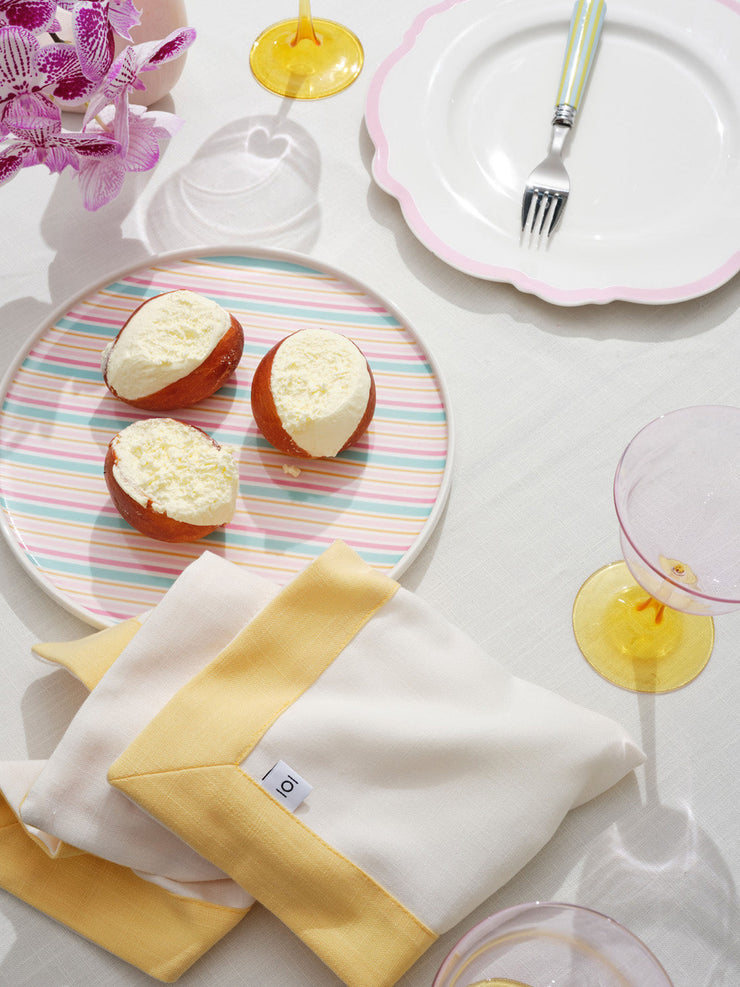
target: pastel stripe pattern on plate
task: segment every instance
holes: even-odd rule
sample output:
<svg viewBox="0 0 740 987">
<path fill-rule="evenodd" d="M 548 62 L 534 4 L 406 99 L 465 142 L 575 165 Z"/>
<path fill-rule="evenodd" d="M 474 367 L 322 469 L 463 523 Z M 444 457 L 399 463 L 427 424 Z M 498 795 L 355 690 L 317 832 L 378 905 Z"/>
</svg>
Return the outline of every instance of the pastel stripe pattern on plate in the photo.
<svg viewBox="0 0 740 987">
<path fill-rule="evenodd" d="M 450 464 L 450 423 L 443 383 L 416 335 L 386 304 L 342 274 L 297 261 L 295 256 L 257 252 L 209 253 L 171 255 L 118 278 L 79 299 L 39 333 L 7 381 L 0 419 L 0 493 L 4 531 L 24 567 L 63 605 L 98 627 L 149 610 L 189 562 L 208 549 L 284 585 L 337 538 L 348 542 L 369 564 L 396 575 L 424 542 L 439 515 L 448 487 Z M 202 428 L 233 449 L 239 465 L 240 495 L 234 522 L 195 544 L 173 545 L 151 540 L 132 529 L 114 509 L 103 480 L 103 462 L 109 439 L 132 421 L 150 416 L 118 401 L 105 387 L 100 369 L 102 351 L 141 301 L 174 288 L 188 288 L 216 300 L 240 320 L 245 332 L 245 351 L 237 372 L 214 396 L 193 407 L 168 414 Z M 278 452 L 260 435 L 250 413 L 250 381 L 259 360 L 270 347 L 290 332 L 309 326 L 324 326 L 351 337 L 366 355 L 376 378 L 377 408 L 368 432 L 354 447 L 332 460 L 294 460 Z M 298 466 L 298 477 L 287 470 Z"/>
</svg>

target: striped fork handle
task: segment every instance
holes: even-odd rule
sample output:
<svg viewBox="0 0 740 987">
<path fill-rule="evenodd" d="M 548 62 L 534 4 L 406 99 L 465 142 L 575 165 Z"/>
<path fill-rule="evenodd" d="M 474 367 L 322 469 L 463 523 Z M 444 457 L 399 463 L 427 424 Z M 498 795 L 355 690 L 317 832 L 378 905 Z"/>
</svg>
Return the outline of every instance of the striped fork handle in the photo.
<svg viewBox="0 0 740 987">
<path fill-rule="evenodd" d="M 606 11 L 606 3 L 602 0 L 576 0 L 571 19 L 569 35 L 564 60 L 553 124 L 572 126 L 591 67 L 598 43 Z"/>
</svg>

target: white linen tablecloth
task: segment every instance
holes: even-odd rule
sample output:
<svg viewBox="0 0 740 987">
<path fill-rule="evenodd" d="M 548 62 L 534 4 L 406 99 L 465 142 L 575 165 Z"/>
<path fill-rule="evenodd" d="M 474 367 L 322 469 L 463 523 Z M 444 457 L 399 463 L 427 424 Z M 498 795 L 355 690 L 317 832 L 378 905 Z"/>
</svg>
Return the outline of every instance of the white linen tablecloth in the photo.
<svg viewBox="0 0 740 987">
<path fill-rule="evenodd" d="M 348 22 L 364 42 L 366 63 L 358 82 L 342 94 L 317 102 L 286 101 L 262 89 L 249 73 L 249 44 L 265 25 L 296 13 L 297 0 L 271 4 L 188 0 L 189 22 L 199 33 L 171 99 L 164 101 L 186 120 L 153 172 L 130 178 L 118 201 L 96 213 L 85 213 L 70 175 L 50 176 L 44 168 L 29 169 L 0 190 L 0 370 L 7 368 L 34 331 L 58 306 L 95 282 L 164 250 L 228 243 L 297 250 L 344 271 L 394 303 L 421 335 L 445 375 L 456 425 L 455 473 L 449 503 L 428 545 L 400 580 L 516 674 L 619 721 L 648 754 L 646 765 L 602 797 L 570 813 L 554 838 L 527 867 L 465 921 L 438 941 L 400 982 L 401 987 L 428 987 L 442 959 L 464 931 L 493 911 L 527 900 L 559 900 L 582 904 L 614 917 L 648 943 L 679 987 L 736 987 L 740 982 L 740 819 L 734 767 L 740 757 L 738 725 L 740 613 L 717 618 L 715 654 L 697 681 L 676 693 L 650 698 L 619 690 L 598 677 L 579 654 L 571 631 L 571 602 L 585 577 L 620 554 L 611 491 L 614 468 L 627 440 L 655 415 L 691 404 L 740 404 L 740 277 L 705 297 L 675 305 L 646 306 L 624 303 L 568 309 L 554 307 L 504 284 L 479 281 L 445 266 L 409 232 L 396 202 L 373 183 L 370 172 L 373 149 L 362 118 L 372 74 L 428 2 L 417 0 L 368 4 L 315 0 L 314 14 Z M 0 619 L 4 648 L 0 671 L 0 753 L 4 760 L 48 757 L 86 694 L 78 681 L 31 658 L 34 642 L 79 637 L 90 629 L 60 607 L 25 573 L 4 541 L 0 541 Z M 149 978 L 0 891 L 0 984 L 78 987 L 145 985 Z M 265 910 L 258 908 L 179 981 L 186 987 L 201 984 L 330 987 L 338 982 L 317 957 Z M 176 207 L 182 175 L 227 180 L 220 150 L 236 135 L 252 134 L 253 168 L 270 164 L 270 139 L 291 144 L 286 165 L 243 205 L 236 223 L 210 227 Z"/>
</svg>

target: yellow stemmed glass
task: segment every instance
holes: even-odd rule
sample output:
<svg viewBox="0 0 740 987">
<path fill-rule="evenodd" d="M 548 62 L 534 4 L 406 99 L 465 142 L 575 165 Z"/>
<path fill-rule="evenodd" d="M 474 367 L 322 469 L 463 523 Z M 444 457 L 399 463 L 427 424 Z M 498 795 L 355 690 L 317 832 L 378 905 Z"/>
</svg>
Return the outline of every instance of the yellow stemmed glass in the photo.
<svg viewBox="0 0 740 987">
<path fill-rule="evenodd" d="M 254 42 L 250 54 L 250 66 L 257 80 L 268 89 L 280 95 L 300 99 L 317 99 L 337 93 L 352 83 L 360 73 L 364 60 L 363 48 L 358 38 L 347 28 L 335 22 L 312 17 L 309 0 L 299 0 L 299 18 L 279 22 L 266 29 Z"/>
<path fill-rule="evenodd" d="M 699 406 L 671 412 L 650 423 L 633 438 L 621 457 L 614 480 L 614 501 L 619 524 L 623 561 L 611 563 L 592 575 L 581 588 L 574 603 L 573 625 L 577 643 L 589 663 L 610 682 L 638 692 L 663 693 L 688 684 L 704 668 L 712 651 L 714 639 L 713 617 L 740 607 L 740 408 L 725 406 Z"/>
</svg>

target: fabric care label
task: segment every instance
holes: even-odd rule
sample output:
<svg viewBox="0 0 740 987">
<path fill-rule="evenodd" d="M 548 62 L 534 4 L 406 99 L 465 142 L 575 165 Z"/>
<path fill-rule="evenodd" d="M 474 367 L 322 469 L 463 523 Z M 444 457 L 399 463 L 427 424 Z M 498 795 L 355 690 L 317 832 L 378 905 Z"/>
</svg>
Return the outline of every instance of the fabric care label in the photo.
<svg viewBox="0 0 740 987">
<path fill-rule="evenodd" d="M 312 786 L 307 782 L 284 762 L 280 760 L 262 778 L 262 786 L 289 810 L 293 811 L 299 806 L 312 790 Z"/>
</svg>

